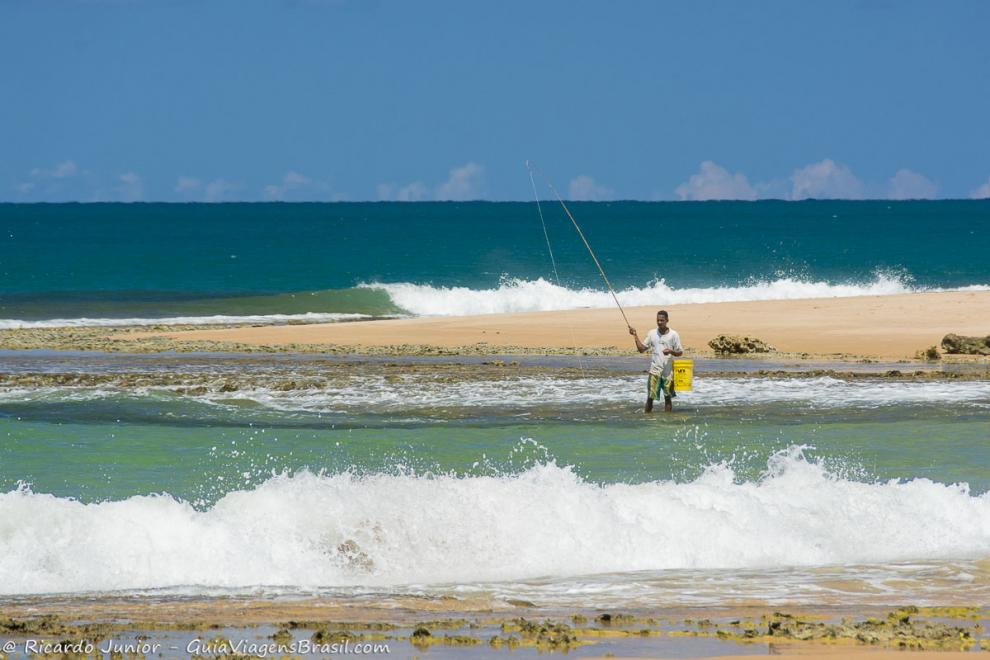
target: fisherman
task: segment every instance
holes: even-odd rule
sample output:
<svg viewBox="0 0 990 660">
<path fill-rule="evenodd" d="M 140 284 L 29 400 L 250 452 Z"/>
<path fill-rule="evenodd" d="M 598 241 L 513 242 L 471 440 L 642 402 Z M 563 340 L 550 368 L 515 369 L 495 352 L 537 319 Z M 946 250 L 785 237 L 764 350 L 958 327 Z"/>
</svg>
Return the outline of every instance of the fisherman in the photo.
<svg viewBox="0 0 990 660">
<path fill-rule="evenodd" d="M 676 396 L 673 381 L 673 357 L 683 356 L 681 341 L 677 332 L 668 327 L 669 315 L 667 311 L 659 310 L 656 317 L 657 327 L 650 330 L 646 337 L 645 341 L 641 341 L 635 329 L 630 326 L 629 333 L 634 337 L 637 349 L 641 353 L 652 350 L 651 363 L 648 377 L 647 398 L 645 406 L 645 413 L 652 413 L 654 399 L 663 396 L 665 412 L 672 412 L 672 397 Z"/>
</svg>

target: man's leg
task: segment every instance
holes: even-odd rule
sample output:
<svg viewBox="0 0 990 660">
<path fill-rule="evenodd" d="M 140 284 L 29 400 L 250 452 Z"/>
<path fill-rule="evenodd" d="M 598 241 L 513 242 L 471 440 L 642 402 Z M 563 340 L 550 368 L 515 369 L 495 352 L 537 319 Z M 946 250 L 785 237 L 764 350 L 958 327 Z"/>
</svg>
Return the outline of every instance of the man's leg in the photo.
<svg viewBox="0 0 990 660">
<path fill-rule="evenodd" d="M 671 397 L 665 395 L 664 400 L 664 408 L 665 412 L 672 412 L 672 401 Z"/>
<path fill-rule="evenodd" d="M 645 406 L 645 413 L 651 413 L 653 408 L 653 398 L 647 398 L 647 400 Z"/>
</svg>

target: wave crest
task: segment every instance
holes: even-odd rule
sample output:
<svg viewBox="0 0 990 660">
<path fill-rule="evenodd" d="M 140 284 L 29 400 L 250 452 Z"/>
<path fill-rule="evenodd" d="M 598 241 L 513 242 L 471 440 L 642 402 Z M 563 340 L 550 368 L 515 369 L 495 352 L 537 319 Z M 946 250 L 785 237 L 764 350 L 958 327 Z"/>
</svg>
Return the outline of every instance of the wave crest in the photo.
<svg viewBox="0 0 990 660">
<path fill-rule="evenodd" d="M 607 291 L 588 288 L 572 289 L 556 285 L 542 278 L 534 280 L 507 278 L 495 289 L 473 289 L 465 287 L 438 287 L 424 284 L 404 283 L 362 283 L 360 287 L 384 290 L 398 307 L 414 315 L 435 316 L 487 314 L 609 307 L 615 304 Z M 766 300 L 775 300 L 900 294 L 923 291 L 938 291 L 943 289 L 913 287 L 906 276 L 878 272 L 873 280 L 860 283 L 840 283 L 806 280 L 790 277 L 759 281 L 744 285 L 675 289 L 661 279 L 641 287 L 632 287 L 616 292 L 622 305 L 632 306 Z M 990 286 L 974 285 L 966 290 L 990 290 Z"/>
<path fill-rule="evenodd" d="M 0 319 L 0 329 L 33 329 L 67 327 L 115 327 L 169 325 L 218 325 L 255 323 L 276 324 L 292 322 L 307 323 L 325 323 L 373 318 L 369 315 L 354 313 L 313 313 L 296 314 L 240 315 L 217 315 L 152 318 L 137 317 L 129 318 L 91 318 L 87 317 L 37 320 Z"/>
<path fill-rule="evenodd" d="M 772 458 L 761 481 L 739 483 L 729 465 L 715 465 L 690 483 L 662 482 L 602 485 L 584 481 L 570 469 L 546 462 L 512 476 L 315 475 L 275 476 L 252 490 L 232 491 L 204 512 L 164 494 L 90 504 L 20 489 L 0 495 L 0 594 L 18 594 L 168 588 L 192 585 L 222 588 L 270 586 L 321 588 L 500 581 L 648 570 L 781 567 L 983 557 L 990 542 L 990 495 L 973 496 L 966 485 L 945 485 L 925 479 L 871 484 L 846 480 L 805 459 L 800 448 L 794 447 Z"/>
</svg>

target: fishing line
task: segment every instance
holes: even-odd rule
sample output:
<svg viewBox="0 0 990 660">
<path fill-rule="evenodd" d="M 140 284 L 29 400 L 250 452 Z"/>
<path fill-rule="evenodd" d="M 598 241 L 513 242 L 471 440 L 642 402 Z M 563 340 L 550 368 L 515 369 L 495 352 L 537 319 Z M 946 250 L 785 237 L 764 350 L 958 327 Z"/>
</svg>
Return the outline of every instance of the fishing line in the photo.
<svg viewBox="0 0 990 660">
<path fill-rule="evenodd" d="M 537 207 L 551 262 L 555 280 L 558 287 L 561 286 L 556 264 L 548 234 L 546 225 L 542 211 L 540 199 L 536 188 L 532 170 L 528 168 L 528 171 Z"/>
<path fill-rule="evenodd" d="M 536 188 L 532 170 L 527 167 L 538 211 L 550 258 L 556 284 L 559 289 L 563 290 L 560 280 L 545 221 L 542 211 L 540 199 Z M 571 338 L 571 344 L 574 349 L 577 349 L 577 343 L 572 324 L 567 324 Z M 578 354 L 578 364 L 583 376 L 585 369 L 585 364 L 579 352 Z"/>
<path fill-rule="evenodd" d="M 546 182 L 548 186 L 555 196 L 573 225 L 592 258 L 596 266 L 623 318 L 628 328 L 632 327 L 626 315 L 604 270 L 578 224 L 569 210 L 566 204 L 548 177 L 530 161 L 526 160 L 525 165 L 530 172 L 530 176 L 532 181 L 534 171 L 539 174 Z M 544 232 L 546 233 L 545 223 L 544 225 Z"/>
</svg>

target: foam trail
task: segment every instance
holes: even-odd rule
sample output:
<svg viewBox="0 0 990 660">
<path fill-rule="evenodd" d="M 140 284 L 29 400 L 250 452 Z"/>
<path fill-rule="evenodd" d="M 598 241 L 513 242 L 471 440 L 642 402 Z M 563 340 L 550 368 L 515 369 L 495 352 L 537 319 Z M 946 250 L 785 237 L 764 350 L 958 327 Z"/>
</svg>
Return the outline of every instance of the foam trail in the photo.
<svg viewBox="0 0 990 660">
<path fill-rule="evenodd" d="M 19 488 L 0 497 L 0 594 L 18 594 L 171 588 L 194 584 L 200 589 L 277 585 L 296 589 L 484 582 L 666 569 L 750 569 L 985 557 L 990 543 L 990 495 L 972 496 L 966 485 L 946 485 L 923 479 L 872 484 L 843 480 L 804 458 L 798 447 L 772 457 L 764 479 L 738 484 L 729 466 L 712 466 L 695 481 L 600 485 L 584 481 L 569 469 L 546 463 L 512 476 L 313 475 L 275 476 L 253 490 L 232 491 L 204 512 L 164 494 L 89 504 Z"/>
<path fill-rule="evenodd" d="M 311 323 L 322 323 L 372 318 L 368 315 L 352 313 L 311 313 L 297 314 L 239 315 L 180 316 L 176 317 L 154 318 L 137 317 L 131 318 L 67 318 L 30 321 L 14 319 L 0 319 L 0 329 L 30 329 L 68 327 L 90 327 L 95 326 L 104 327 L 168 325 L 211 325 L 257 323 L 275 324 L 293 321 Z"/>
<path fill-rule="evenodd" d="M 644 381 L 641 376 L 582 378 L 531 377 L 452 382 L 402 375 L 397 381 L 380 376 L 354 376 L 343 386 L 337 383 L 324 387 L 306 387 L 290 390 L 256 385 L 229 392 L 223 379 L 205 385 L 206 390 L 193 396 L 208 402 L 239 405 L 246 401 L 280 411 L 344 412 L 371 408 L 392 411 L 464 407 L 474 409 L 509 408 L 528 409 L 553 405 L 638 405 Z M 896 406 L 927 405 L 990 408 L 990 381 L 958 381 L 906 382 L 875 380 L 844 380 L 830 377 L 808 378 L 714 378 L 696 377 L 693 391 L 678 393 L 679 401 L 696 407 L 710 407 L 786 403 L 810 409 L 847 408 L 876 408 Z M 0 403 L 16 403 L 99 400 L 113 398 L 138 398 L 157 395 L 174 396 L 176 388 L 187 389 L 191 384 L 121 388 L 110 385 L 98 387 L 68 386 L 0 388 Z"/>
<path fill-rule="evenodd" d="M 558 286 L 541 278 L 534 280 L 508 278 L 495 289 L 472 289 L 465 287 L 441 287 L 410 283 L 366 283 L 358 286 L 386 291 L 395 305 L 412 314 L 438 316 L 484 314 L 610 307 L 615 304 L 607 291 L 588 288 L 572 289 Z M 674 289 L 662 279 L 642 287 L 633 287 L 616 292 L 620 303 L 624 306 L 818 298 L 900 294 L 924 291 L 940 291 L 945 289 L 912 287 L 904 277 L 880 273 L 871 281 L 862 283 L 837 283 L 802 280 L 788 277 L 738 286 Z M 990 290 L 990 285 L 973 285 L 960 290 Z"/>
<path fill-rule="evenodd" d="M 204 395 L 208 400 L 219 402 L 249 400 L 276 410 L 326 412 L 373 407 L 394 410 L 463 407 L 477 409 L 510 407 L 524 409 L 554 405 L 638 404 L 643 389 L 643 377 L 585 378 L 584 379 L 532 378 L 462 382 L 432 382 L 424 379 L 401 378 L 402 388 L 382 377 L 355 377 L 348 387 L 289 391 L 255 388 L 231 392 L 209 392 Z M 802 379 L 720 378 L 698 377 L 693 391 L 678 394 L 680 402 L 696 406 L 721 406 L 761 404 L 784 402 L 807 408 L 874 408 L 909 405 L 941 405 L 990 407 L 990 382 L 922 382 L 847 381 L 829 377 Z M 11 398 L 24 397 L 21 393 L 13 392 Z M 58 393 L 67 397 L 64 389 Z M 6 397 L 0 391 L 0 401 Z"/>
</svg>

